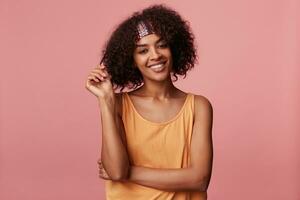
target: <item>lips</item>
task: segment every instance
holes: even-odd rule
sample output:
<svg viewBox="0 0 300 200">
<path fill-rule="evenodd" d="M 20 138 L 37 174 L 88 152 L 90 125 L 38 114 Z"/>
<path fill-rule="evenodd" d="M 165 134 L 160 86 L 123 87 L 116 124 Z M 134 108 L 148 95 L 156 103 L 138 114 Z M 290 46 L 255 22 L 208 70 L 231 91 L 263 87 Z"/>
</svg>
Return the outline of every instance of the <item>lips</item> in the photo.
<svg viewBox="0 0 300 200">
<path fill-rule="evenodd" d="M 160 72 L 164 71 L 164 70 L 166 67 L 166 65 L 165 65 L 167 61 L 163 61 L 165 62 L 161 62 L 154 64 L 150 65 L 149 67 L 152 71 L 157 73 Z"/>
<path fill-rule="evenodd" d="M 152 64 L 147 67 L 154 68 L 159 68 L 166 63 L 166 61 L 162 61 L 154 64 Z"/>
</svg>

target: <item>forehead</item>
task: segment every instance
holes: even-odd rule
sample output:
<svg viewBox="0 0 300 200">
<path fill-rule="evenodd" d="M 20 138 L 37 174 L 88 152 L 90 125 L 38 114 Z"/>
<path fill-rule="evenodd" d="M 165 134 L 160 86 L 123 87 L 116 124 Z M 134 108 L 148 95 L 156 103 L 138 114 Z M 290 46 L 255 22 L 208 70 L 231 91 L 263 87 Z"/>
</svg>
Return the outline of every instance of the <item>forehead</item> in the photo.
<svg viewBox="0 0 300 200">
<path fill-rule="evenodd" d="M 155 34 L 150 34 L 143 37 L 136 42 L 137 45 L 148 44 L 156 43 L 156 42 L 160 41 L 161 37 L 158 35 L 154 33 Z"/>
</svg>

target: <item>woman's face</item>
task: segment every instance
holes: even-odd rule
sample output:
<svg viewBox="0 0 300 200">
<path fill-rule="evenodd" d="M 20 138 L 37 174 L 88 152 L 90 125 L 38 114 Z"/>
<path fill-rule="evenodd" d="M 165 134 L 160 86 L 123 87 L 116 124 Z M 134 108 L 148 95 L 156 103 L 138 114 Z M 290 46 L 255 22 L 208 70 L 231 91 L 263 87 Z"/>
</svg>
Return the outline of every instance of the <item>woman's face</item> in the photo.
<svg viewBox="0 0 300 200">
<path fill-rule="evenodd" d="M 169 77 L 172 69 L 172 57 L 170 48 L 166 42 L 166 41 L 162 40 L 158 35 L 154 34 L 150 34 L 141 38 L 136 44 L 136 48 L 133 54 L 135 64 L 138 68 L 142 74 L 144 78 L 156 81 L 162 81 Z"/>
</svg>

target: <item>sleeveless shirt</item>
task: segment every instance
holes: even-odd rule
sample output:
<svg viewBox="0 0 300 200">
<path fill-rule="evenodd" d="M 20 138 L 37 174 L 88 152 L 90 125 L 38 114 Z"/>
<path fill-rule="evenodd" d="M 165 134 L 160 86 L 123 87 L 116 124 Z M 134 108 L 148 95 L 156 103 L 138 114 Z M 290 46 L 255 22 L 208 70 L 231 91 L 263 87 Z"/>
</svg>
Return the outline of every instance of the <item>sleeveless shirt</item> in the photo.
<svg viewBox="0 0 300 200">
<path fill-rule="evenodd" d="M 122 95 L 122 120 L 124 125 L 127 144 L 127 149 L 130 162 L 133 166 L 138 166 L 154 168 L 185 168 L 189 166 L 190 161 L 191 141 L 194 116 L 194 94 L 190 93 L 187 94 L 185 101 L 179 112 L 171 119 L 165 122 L 159 123 L 149 121 L 139 114 L 134 105 L 127 92 L 123 92 Z M 131 182 L 120 182 L 105 180 L 106 194 L 106 199 L 109 200 L 206 200 L 206 192 L 176 192 L 164 191 L 149 187 L 147 187 Z"/>
</svg>

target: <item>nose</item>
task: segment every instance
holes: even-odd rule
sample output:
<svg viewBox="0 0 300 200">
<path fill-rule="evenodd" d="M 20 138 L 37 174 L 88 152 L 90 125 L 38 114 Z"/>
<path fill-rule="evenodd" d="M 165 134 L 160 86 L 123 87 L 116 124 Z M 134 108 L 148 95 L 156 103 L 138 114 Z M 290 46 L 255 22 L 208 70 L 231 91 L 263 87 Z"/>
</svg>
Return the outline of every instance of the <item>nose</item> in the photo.
<svg viewBox="0 0 300 200">
<path fill-rule="evenodd" d="M 152 60 L 156 60 L 161 57 L 161 53 L 160 55 L 159 50 L 158 52 L 156 48 L 152 48 L 150 58 Z"/>
</svg>

